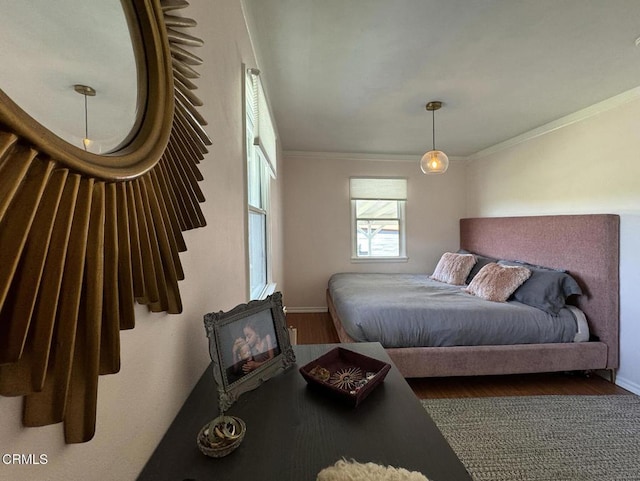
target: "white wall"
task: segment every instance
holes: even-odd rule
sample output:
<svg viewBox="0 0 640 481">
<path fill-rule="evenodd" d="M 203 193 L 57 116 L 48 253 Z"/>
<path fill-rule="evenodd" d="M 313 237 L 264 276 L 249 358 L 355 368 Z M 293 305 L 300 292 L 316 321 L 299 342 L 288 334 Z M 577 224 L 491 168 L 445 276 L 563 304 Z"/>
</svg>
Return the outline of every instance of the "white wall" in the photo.
<svg viewBox="0 0 640 481">
<path fill-rule="evenodd" d="M 620 248 L 621 364 L 618 376 L 618 384 L 640 394 L 640 351 L 636 348 L 640 341 L 640 305 L 637 300 L 637 288 L 640 284 L 640 256 L 638 249 L 640 229 L 640 100 L 635 100 L 568 126 L 471 162 L 468 168 L 467 185 L 468 193 L 468 216 L 494 216 L 593 213 L 618 213 L 621 219 Z"/>
<path fill-rule="evenodd" d="M 180 255 L 187 278 L 179 283 L 185 312 L 179 315 L 151 314 L 141 305 L 136 311 L 136 329 L 122 332 L 122 372 L 111 376 L 101 376 L 99 384 L 96 436 L 90 442 L 76 445 L 65 445 L 61 424 L 39 428 L 23 428 L 21 424 L 22 398 L 0 398 L 0 453 L 47 454 L 48 464 L 36 466 L 10 466 L 0 463 L 0 479 L 63 481 L 73 480 L 120 481 L 135 479 L 209 362 L 208 348 L 202 315 L 215 310 L 226 310 L 246 300 L 244 163 L 243 154 L 241 65 L 256 66 L 239 2 L 231 0 L 190 0 L 191 7 L 182 11 L 183 15 L 197 19 L 199 26 L 189 32 L 204 39 L 205 45 L 196 52 L 204 61 L 196 93 L 206 104 L 199 110 L 209 122 L 207 129 L 214 143 L 200 167 L 205 179 L 201 184 L 207 200 L 202 206 L 208 226 L 184 233 L 188 250 Z M 277 281 L 281 282 L 282 238 L 279 219 L 281 215 L 277 211 L 273 238 L 277 262 L 274 269 Z M 275 209 L 281 206 L 280 184 L 275 183 Z"/>
<path fill-rule="evenodd" d="M 326 309 L 325 293 L 329 277 L 335 272 L 398 272 L 417 273 L 432 272 L 443 251 L 457 249 L 459 245 L 458 219 L 464 214 L 464 165 L 453 162 L 444 176 L 428 176 L 421 173 L 417 159 L 413 162 L 397 160 L 367 160 L 361 156 L 313 155 L 289 155 L 285 153 L 284 164 L 285 175 L 284 188 L 284 233 L 286 258 L 284 264 L 287 288 L 284 299 L 289 311 Z M 406 230 L 408 262 L 393 262 L 351 263 L 351 254 L 349 180 L 353 176 L 395 176 L 408 178 L 408 197 L 406 207 Z"/>
</svg>

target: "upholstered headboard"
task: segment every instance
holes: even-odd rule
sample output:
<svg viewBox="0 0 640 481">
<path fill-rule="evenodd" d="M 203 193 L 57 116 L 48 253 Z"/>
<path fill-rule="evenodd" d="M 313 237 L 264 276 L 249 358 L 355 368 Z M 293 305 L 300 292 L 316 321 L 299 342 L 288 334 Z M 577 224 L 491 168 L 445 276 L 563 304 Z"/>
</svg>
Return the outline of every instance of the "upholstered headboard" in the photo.
<svg viewBox="0 0 640 481">
<path fill-rule="evenodd" d="M 619 366 L 619 216 L 610 214 L 572 215 L 484 218 L 469 218 L 460 220 L 460 247 L 469 251 L 500 259 L 525 261 L 534 264 L 567 270 L 579 282 L 584 294 L 578 298 L 577 305 L 585 314 L 589 322 L 591 332 L 608 345 L 608 367 L 614 368 Z"/>
</svg>

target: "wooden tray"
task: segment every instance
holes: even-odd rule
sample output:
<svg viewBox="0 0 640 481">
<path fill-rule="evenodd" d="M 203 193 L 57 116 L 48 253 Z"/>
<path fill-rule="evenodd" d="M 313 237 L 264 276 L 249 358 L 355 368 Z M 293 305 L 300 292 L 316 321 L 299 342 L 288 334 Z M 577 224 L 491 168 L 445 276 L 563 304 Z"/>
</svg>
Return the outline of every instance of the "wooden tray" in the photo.
<svg viewBox="0 0 640 481">
<path fill-rule="evenodd" d="M 333 349 L 299 369 L 300 373 L 310 385 L 318 388 L 354 406 L 358 405 L 369 395 L 371 391 L 383 381 L 391 367 L 388 363 L 342 348 L 338 347 Z"/>
</svg>

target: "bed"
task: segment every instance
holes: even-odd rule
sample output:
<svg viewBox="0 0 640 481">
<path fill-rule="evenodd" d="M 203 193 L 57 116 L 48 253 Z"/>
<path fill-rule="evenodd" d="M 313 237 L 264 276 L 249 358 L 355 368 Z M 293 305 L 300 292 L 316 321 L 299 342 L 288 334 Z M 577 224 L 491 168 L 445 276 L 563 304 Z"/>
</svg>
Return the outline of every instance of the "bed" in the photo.
<svg viewBox="0 0 640 481">
<path fill-rule="evenodd" d="M 590 338 L 587 342 L 574 342 L 571 334 L 564 333 L 565 340 L 535 341 L 525 338 L 522 342 L 493 344 L 489 337 L 479 345 L 455 345 L 459 340 L 436 341 L 441 345 L 424 347 L 419 345 L 403 347 L 401 343 L 382 335 L 381 342 L 400 371 L 406 377 L 464 376 L 566 371 L 608 370 L 612 380 L 619 361 L 619 216 L 610 214 L 535 216 L 527 217 L 471 218 L 460 220 L 460 248 L 473 253 L 498 259 L 516 260 L 540 266 L 567 270 L 582 289 L 582 295 L 572 297 L 572 301 L 579 310 L 572 313 L 583 313 L 587 321 Z M 341 341 L 347 343 L 371 339 L 368 332 L 366 338 L 361 340 L 345 318 L 352 315 L 342 307 L 337 308 L 329 288 L 327 294 L 328 308 Z M 385 317 L 385 310 L 399 310 L 401 317 L 404 302 L 392 293 L 386 305 L 378 307 Z M 376 274 L 360 274 L 373 287 L 376 283 Z M 429 275 L 425 275 L 420 279 L 413 279 L 406 282 L 422 282 Z M 341 276 L 332 276 L 331 285 Z M 381 295 L 375 294 L 378 303 Z"/>
</svg>

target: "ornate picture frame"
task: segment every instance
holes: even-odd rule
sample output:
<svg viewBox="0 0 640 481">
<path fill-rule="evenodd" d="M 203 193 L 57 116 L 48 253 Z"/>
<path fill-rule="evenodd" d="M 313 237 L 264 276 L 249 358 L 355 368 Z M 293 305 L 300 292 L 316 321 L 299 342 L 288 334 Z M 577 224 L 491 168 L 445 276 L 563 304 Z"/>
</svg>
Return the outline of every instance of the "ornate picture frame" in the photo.
<svg viewBox="0 0 640 481">
<path fill-rule="evenodd" d="M 239 305 L 227 312 L 208 313 L 203 317 L 208 339 L 214 378 L 217 384 L 220 415 L 224 413 L 238 398 L 241 394 L 254 389 L 278 373 L 291 367 L 296 361 L 286 325 L 281 293 L 277 292 L 263 300 L 257 300 Z"/>
</svg>

